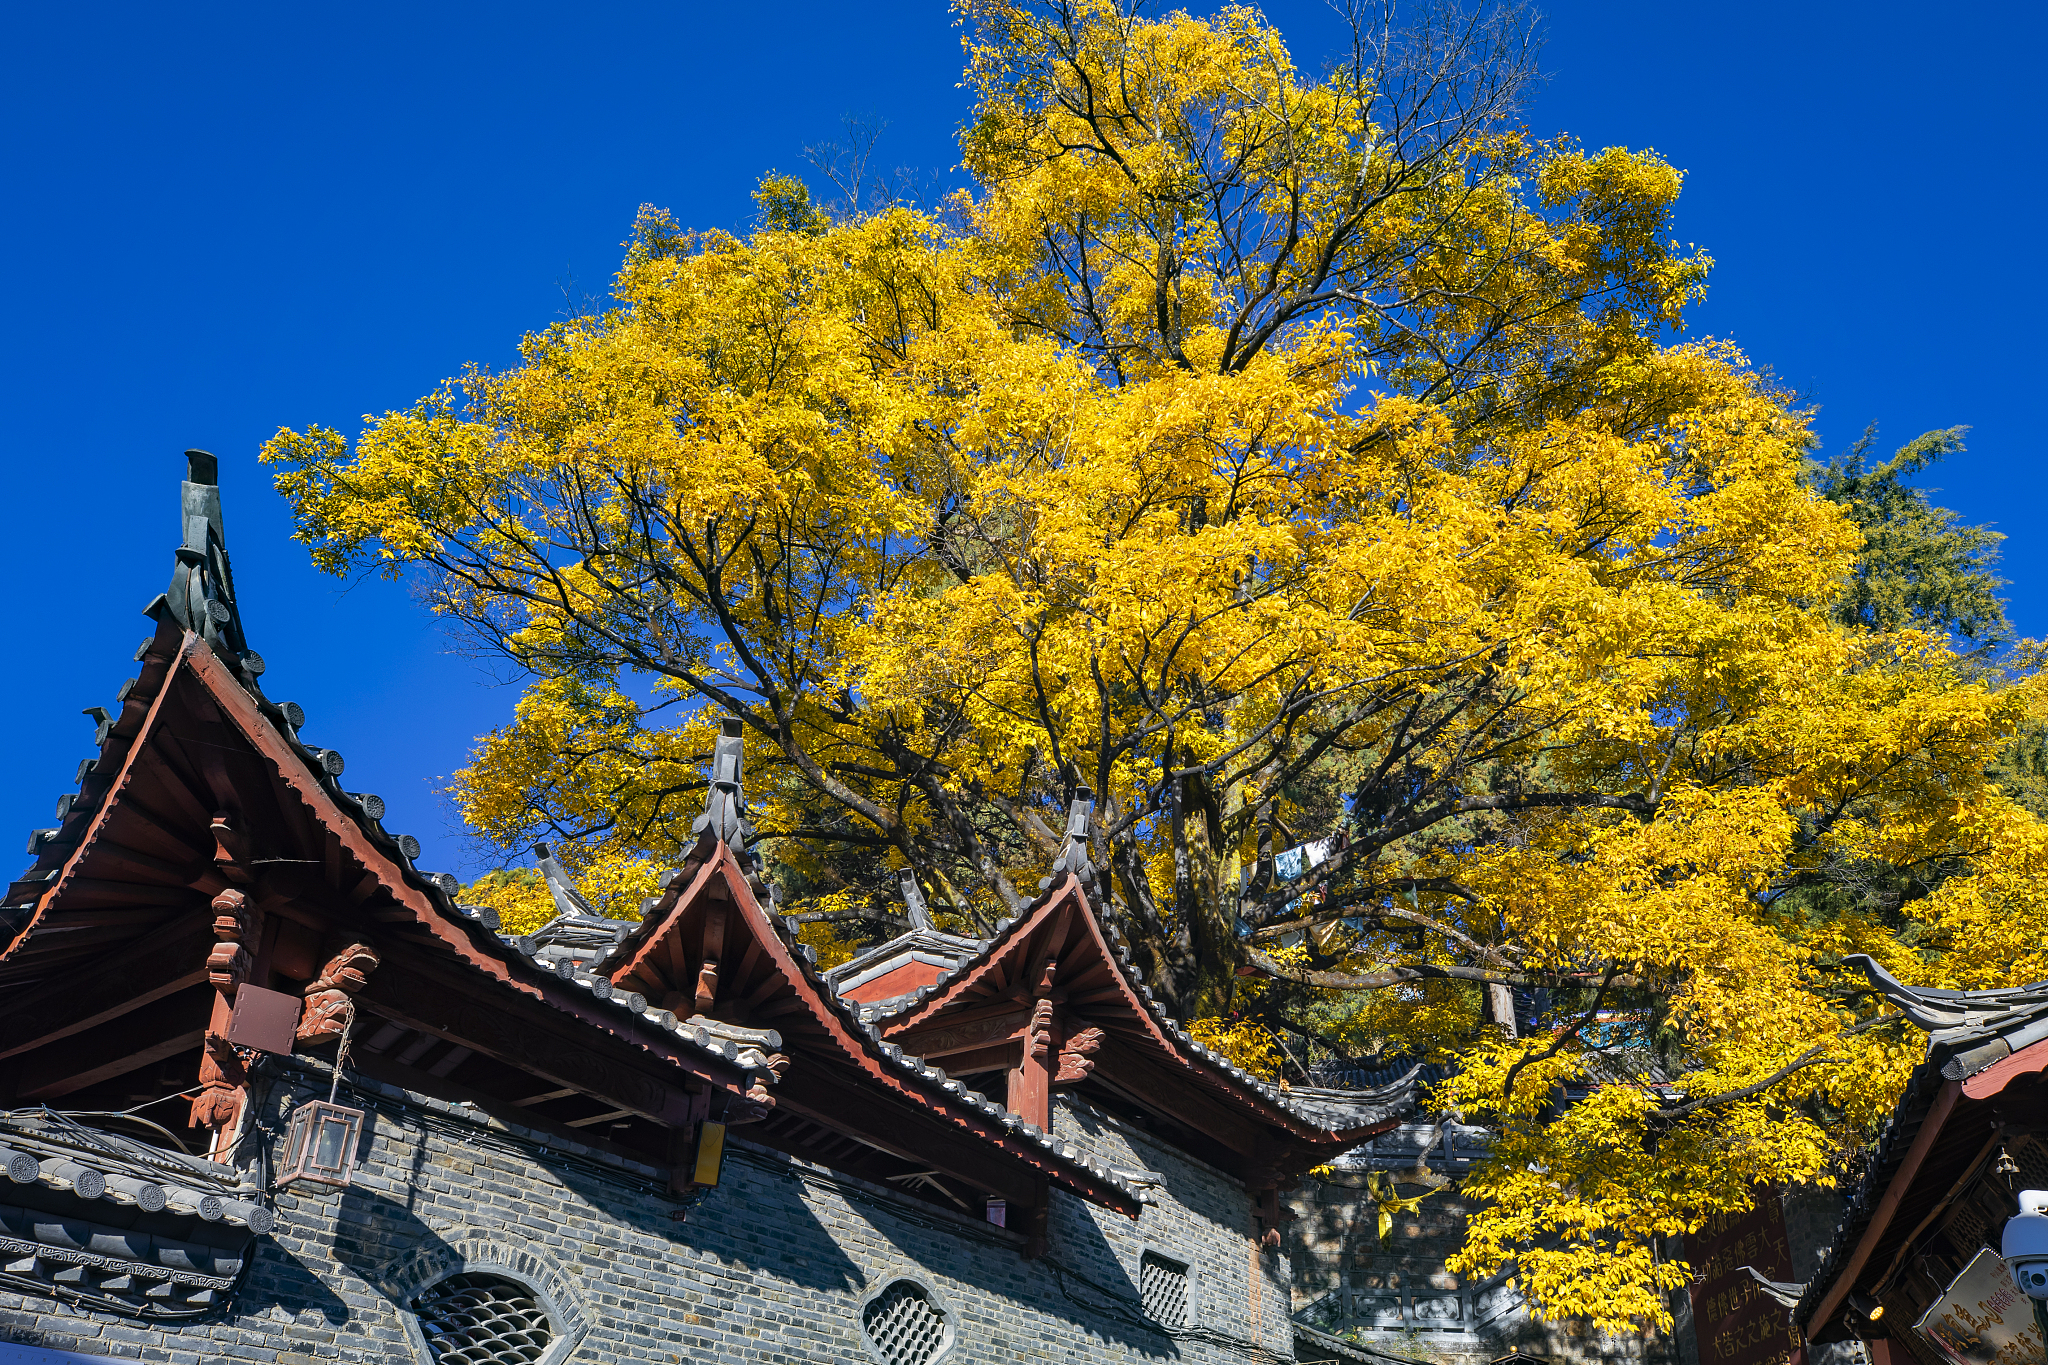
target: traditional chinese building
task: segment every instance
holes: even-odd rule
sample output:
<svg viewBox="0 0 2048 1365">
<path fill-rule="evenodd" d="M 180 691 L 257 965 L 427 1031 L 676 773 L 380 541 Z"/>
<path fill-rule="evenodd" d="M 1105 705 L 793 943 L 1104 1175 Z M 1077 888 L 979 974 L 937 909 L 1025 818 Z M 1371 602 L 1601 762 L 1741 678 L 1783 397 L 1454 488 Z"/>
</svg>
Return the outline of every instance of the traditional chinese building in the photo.
<svg viewBox="0 0 2048 1365">
<path fill-rule="evenodd" d="M 1791 1306 L 1791 1321 L 1801 1348 L 1794 1365 L 1823 1365 L 1863 1356 L 1877 1365 L 1956 1365 L 1920 1324 L 1982 1251 L 1998 1249 L 2006 1220 L 2018 1212 L 2016 1191 L 2048 1187 L 2048 985 L 1968 992 L 1907 988 L 1868 958 L 1857 959 L 1874 987 L 1928 1035 L 1928 1052 L 1898 1103 L 1825 1249 L 1784 1282 L 1762 1287 Z M 2032 1305 L 2007 1284 L 2002 1264 L 1986 1277 L 1992 1301 L 1971 1293 L 1966 1332 L 1986 1347 L 1982 1360 L 2005 1359 L 2033 1319 Z M 2034 1360 L 2042 1359 L 2037 1336 L 2030 1348 Z"/>
<path fill-rule="evenodd" d="M 939 933 L 912 903 L 912 932 L 826 974 L 776 906 L 747 822 L 738 738 L 720 742 L 698 840 L 635 925 L 595 917 L 545 860 L 561 915 L 531 938 L 503 937 L 490 913 L 456 903 L 456 879 L 417 868 L 418 842 L 384 829 L 379 799 L 346 788 L 342 756 L 313 742 L 308 716 L 269 699 L 235 599 L 212 457 L 194 451 L 182 493 L 183 539 L 132 677 L 97 716 L 96 746 L 0 911 L 0 1359 L 502 1362 L 639 1361 L 1285 1361 L 1297 1358 L 1281 1198 L 1305 1170 L 1396 1126 L 1412 1107 L 1413 1079 L 1341 1094 L 1286 1093 L 1195 1044 L 1139 982 L 1082 854 L 1086 800 L 1071 813 L 1069 849 L 1038 898 L 984 941 Z M 1307 1330 L 1313 1360 L 1344 1349 Z"/>
</svg>

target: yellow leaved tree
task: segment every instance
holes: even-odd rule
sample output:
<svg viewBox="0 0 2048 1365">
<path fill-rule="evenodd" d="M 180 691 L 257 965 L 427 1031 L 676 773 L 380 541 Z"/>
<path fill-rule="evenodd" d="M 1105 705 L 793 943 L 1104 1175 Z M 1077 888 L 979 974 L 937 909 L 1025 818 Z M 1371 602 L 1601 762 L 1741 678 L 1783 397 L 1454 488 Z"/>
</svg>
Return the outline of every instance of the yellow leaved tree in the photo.
<svg viewBox="0 0 2048 1365">
<path fill-rule="evenodd" d="M 1731 347 L 1681 334 L 1709 263 L 1669 237 L 1680 175 L 1654 154 L 1533 140 L 1510 122 L 1530 50 L 1512 20 L 1437 19 L 1309 77 L 1254 10 L 1142 17 L 1105 0 L 963 0 L 976 113 L 963 138 L 975 188 L 935 215 L 882 204 L 827 215 L 790 179 L 764 181 L 755 234 L 692 233 L 643 211 L 607 311 L 530 335 L 516 368 L 469 371 L 360 432 L 282 431 L 266 448 L 319 564 L 417 577 L 440 612 L 532 678 L 512 724 L 483 738 L 455 793 L 475 830 L 509 848 L 543 834 L 623 902 L 686 846 L 718 717 L 740 718 L 763 843 L 807 935 L 849 944 L 887 925 L 897 870 L 911 869 L 946 917 L 984 927 L 1034 895 L 1077 799 L 1101 882 L 1153 988 L 1179 1011 L 1298 1067 L 1311 1047 L 1435 1055 L 1461 1063 L 1438 1098 L 1500 1131 L 1460 1269 L 1481 1276 L 1510 1263 L 1543 1313 L 1658 1322 L 1685 1271 L 1664 1240 L 1749 1201 L 1757 1182 L 1821 1180 L 1894 1097 L 1916 1053 L 1840 960 L 1867 951 L 1906 980 L 1970 986 L 2045 975 L 2040 894 L 2048 837 L 1983 774 L 2039 700 L 2034 682 L 1965 665 L 1933 634 L 1857 627 L 1830 614 L 1864 536 L 1807 478 L 1805 419 Z M 1910 895 L 1862 895 L 1879 866 Z"/>
</svg>

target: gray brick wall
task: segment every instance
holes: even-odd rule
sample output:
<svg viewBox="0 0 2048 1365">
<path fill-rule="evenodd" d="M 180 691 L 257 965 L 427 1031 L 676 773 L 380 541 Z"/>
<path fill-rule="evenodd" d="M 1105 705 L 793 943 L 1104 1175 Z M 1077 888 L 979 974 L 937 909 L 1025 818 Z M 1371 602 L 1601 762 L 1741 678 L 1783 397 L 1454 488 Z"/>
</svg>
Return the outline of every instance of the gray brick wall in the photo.
<svg viewBox="0 0 2048 1365">
<path fill-rule="evenodd" d="M 1158 1172 L 1164 1182 L 1137 1223 L 1074 1199 L 1056 1204 L 1056 1213 L 1094 1225 L 1093 1235 L 1062 1235 L 1062 1226 L 1054 1225 L 1054 1256 L 1065 1244 L 1098 1257 L 1088 1269 L 1137 1298 L 1141 1254 L 1148 1246 L 1189 1265 L 1194 1281 L 1192 1326 L 1247 1347 L 1275 1351 L 1291 1359 L 1290 1264 L 1283 1250 L 1258 1250 L 1252 1236 L 1251 1199 L 1240 1182 L 1070 1095 L 1060 1095 L 1054 1115 L 1053 1134 L 1114 1166 Z"/>
<path fill-rule="evenodd" d="M 355 1101 L 372 1111 L 354 1185 L 340 1192 L 300 1185 L 277 1196 L 278 1229 L 264 1240 L 227 1317 L 213 1323 L 149 1325 L 0 1289 L 0 1341 L 153 1361 L 410 1362 L 418 1359 L 403 1305 L 425 1285 L 454 1269 L 497 1271 L 535 1286 L 551 1306 L 558 1330 L 577 1338 L 572 1362 L 866 1362 L 857 1318 L 863 1299 L 901 1274 L 927 1283 L 955 1318 L 949 1362 L 1232 1361 L 1291 1359 L 1286 1257 L 1251 1249 L 1248 1195 L 1231 1179 L 1067 1098 L 1054 1121 L 1058 1135 L 1117 1165 L 1160 1173 L 1158 1199 L 1135 1222 L 1055 1191 L 1048 1258 L 1025 1261 L 1019 1235 L 748 1144 L 735 1129 L 721 1185 L 681 1212 L 657 1171 L 539 1142 L 440 1102 L 365 1088 Z M 1148 1245 L 1189 1264 L 1198 1278 L 1197 1311 L 1184 1331 L 1168 1336 L 1144 1322 L 1138 1304 L 1139 1258 Z M 314 1092 L 308 1078 L 279 1083 L 258 1100 L 261 1123 L 281 1132 L 283 1115 Z"/>
</svg>

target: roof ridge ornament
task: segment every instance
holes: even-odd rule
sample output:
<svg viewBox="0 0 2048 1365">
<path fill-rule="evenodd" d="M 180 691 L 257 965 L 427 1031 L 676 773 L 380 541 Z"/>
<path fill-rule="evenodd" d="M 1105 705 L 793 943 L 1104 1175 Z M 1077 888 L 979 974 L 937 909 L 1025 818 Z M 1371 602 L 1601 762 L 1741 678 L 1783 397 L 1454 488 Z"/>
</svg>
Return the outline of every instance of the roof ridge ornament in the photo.
<svg viewBox="0 0 2048 1365">
<path fill-rule="evenodd" d="M 175 553 L 175 564 L 169 587 L 144 612 L 162 622 L 166 615 L 185 630 L 202 637 L 220 657 L 233 663 L 245 684 L 253 687 L 264 666 L 261 657 L 248 648 L 237 606 L 229 556 L 226 549 L 216 456 L 201 449 L 186 450 L 188 469 L 181 487 L 182 542 Z"/>
<path fill-rule="evenodd" d="M 540 842 L 533 849 L 539 869 L 556 908 L 558 916 L 581 916 L 593 918 L 604 918 L 576 888 L 566 871 L 552 855 L 548 845 Z"/>
<path fill-rule="evenodd" d="M 553 856 L 544 842 L 533 847 L 546 886 L 557 912 L 553 918 L 519 942 L 534 960 L 559 972 L 567 965 L 572 970 L 591 969 L 609 955 L 632 929 L 631 922 L 603 917 L 575 887 L 567 872 Z"/>
<path fill-rule="evenodd" d="M 1868 954 L 1845 955 L 1843 965 L 1858 968 L 1874 990 L 1901 1012 L 1907 1020 L 1928 1034 L 1929 1059 L 1938 1062 L 1941 1075 L 1948 1080 L 1961 1080 L 2010 1055 L 2048 1039 L 2048 981 L 2039 981 L 2016 987 L 1969 991 L 1906 986 Z"/>
<path fill-rule="evenodd" d="M 1051 867 L 1051 875 L 1041 882 L 1041 890 L 1049 889 L 1063 872 L 1073 874 L 1088 890 L 1094 890 L 1097 882 L 1096 871 L 1088 847 L 1088 828 L 1095 806 L 1094 792 L 1086 787 L 1077 787 L 1070 801 L 1062 849 Z"/>
<path fill-rule="evenodd" d="M 741 721 L 734 716 L 722 719 L 720 736 L 715 745 L 705 811 L 692 825 L 692 834 L 708 833 L 737 852 L 745 855 L 757 831 L 747 818 L 743 778 L 743 748 Z"/>
<path fill-rule="evenodd" d="M 899 871 L 900 883 L 907 916 L 914 930 L 932 930 L 936 927 L 931 918 L 926 900 L 913 870 L 907 867 Z"/>
</svg>

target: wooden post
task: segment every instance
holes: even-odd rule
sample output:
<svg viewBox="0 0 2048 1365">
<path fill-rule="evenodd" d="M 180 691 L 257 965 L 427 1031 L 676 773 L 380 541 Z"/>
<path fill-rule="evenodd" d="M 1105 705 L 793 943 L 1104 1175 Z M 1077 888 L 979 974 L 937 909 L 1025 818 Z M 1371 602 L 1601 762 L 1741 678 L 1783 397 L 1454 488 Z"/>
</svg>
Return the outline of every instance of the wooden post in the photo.
<svg viewBox="0 0 2048 1365">
<path fill-rule="evenodd" d="M 263 914 L 250 896 L 254 880 L 248 867 L 249 849 L 246 835 L 235 829 L 231 813 L 215 813 L 211 829 L 215 842 L 215 865 L 231 885 L 213 898 L 215 944 L 206 963 L 208 976 L 216 991 L 198 1078 L 202 1091 L 191 1103 L 190 1124 L 213 1130 L 208 1156 L 222 1163 L 229 1159 L 229 1140 L 237 1130 L 247 1096 L 247 1074 L 227 1037 L 236 989 L 257 970 L 256 952 L 268 956 Z"/>
<path fill-rule="evenodd" d="M 706 908 L 703 939 L 703 956 L 695 984 L 693 1000 L 696 1013 L 711 1018 L 715 1009 L 721 964 L 720 960 L 724 950 L 724 937 L 729 906 L 725 901 L 715 901 Z"/>
<path fill-rule="evenodd" d="M 1035 1202 L 1026 1213 L 1024 1220 L 1026 1243 L 1023 1254 L 1026 1259 L 1036 1259 L 1049 1253 L 1049 1221 L 1050 1187 L 1047 1181 L 1041 1179 L 1035 1182 Z"/>
<path fill-rule="evenodd" d="M 1057 1056 L 1055 1005 L 1057 995 L 1053 987 L 1058 969 L 1057 960 L 1047 960 L 1038 976 L 1032 1015 L 1027 1025 L 1017 1064 L 1010 1071 L 1006 1107 L 1044 1132 L 1050 1132 L 1050 1101 Z"/>
</svg>

